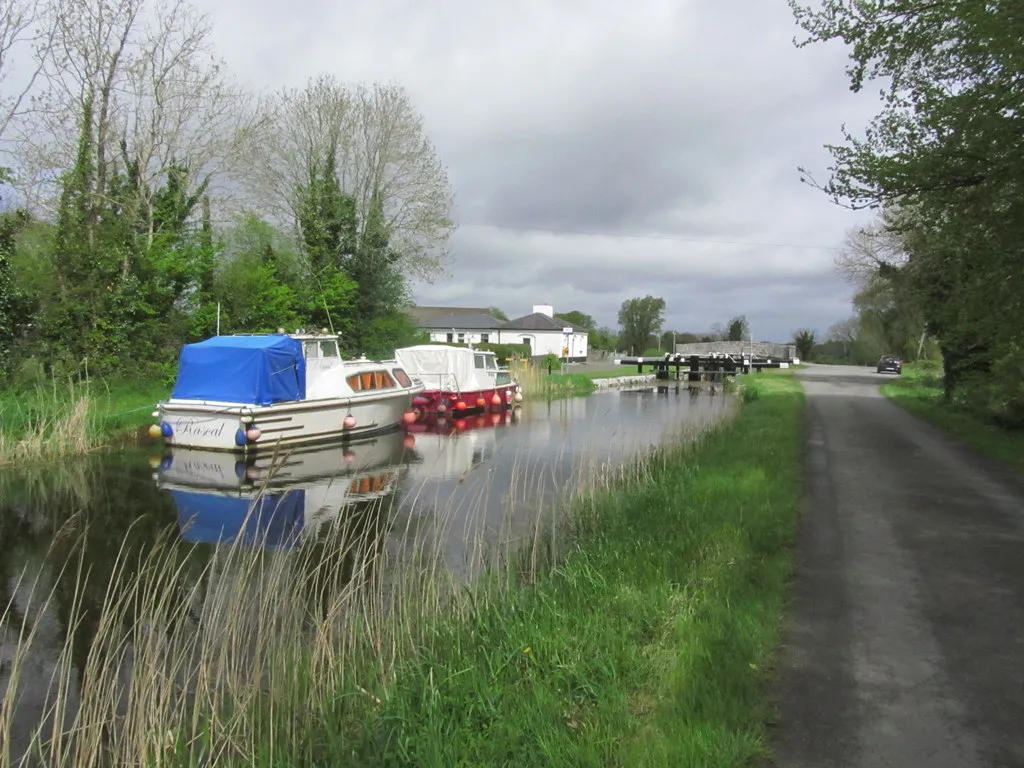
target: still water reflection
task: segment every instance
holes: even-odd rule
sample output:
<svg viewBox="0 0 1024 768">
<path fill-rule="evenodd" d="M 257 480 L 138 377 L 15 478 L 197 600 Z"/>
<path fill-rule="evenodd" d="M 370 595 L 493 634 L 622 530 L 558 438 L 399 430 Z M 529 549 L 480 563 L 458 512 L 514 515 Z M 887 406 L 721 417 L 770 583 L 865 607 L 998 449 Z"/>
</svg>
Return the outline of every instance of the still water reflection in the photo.
<svg viewBox="0 0 1024 768">
<path fill-rule="evenodd" d="M 136 578 L 141 558 L 124 557 L 125 552 L 144 552 L 170 530 L 179 543 L 198 569 L 226 542 L 288 552 L 334 521 L 366 528 L 369 548 L 387 547 L 395 557 L 412 557 L 426 547 L 451 571 L 469 578 L 482 564 L 484 548 L 507 544 L 533 532 L 541 508 L 567 489 L 587 483 L 632 456 L 688 429 L 698 429 L 731 410 L 733 400 L 669 388 L 597 393 L 591 397 L 530 404 L 511 412 L 421 425 L 364 443 L 292 453 L 282 458 L 242 459 L 212 452 L 181 450 L 159 456 L 138 450 L 84 458 L 54 466 L 0 472 L 0 703 L 7 689 L 24 619 L 37 626 L 31 653 L 19 661 L 22 683 L 9 744 L 0 744 L 0 763 L 5 749 L 20 754 L 45 707 L 51 679 L 59 665 L 84 670 L 108 583 Z"/>
</svg>

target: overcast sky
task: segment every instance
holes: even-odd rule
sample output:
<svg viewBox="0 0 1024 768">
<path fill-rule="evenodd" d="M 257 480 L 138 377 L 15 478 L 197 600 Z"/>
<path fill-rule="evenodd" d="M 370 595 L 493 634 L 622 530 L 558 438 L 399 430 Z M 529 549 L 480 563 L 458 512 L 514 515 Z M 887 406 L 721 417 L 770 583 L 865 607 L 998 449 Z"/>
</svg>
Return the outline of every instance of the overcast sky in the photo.
<svg viewBox="0 0 1024 768">
<path fill-rule="evenodd" d="M 842 123 L 859 130 L 876 108 L 875 94 L 852 95 L 843 72 L 847 54 L 840 45 L 794 48 L 796 30 L 786 0 L 433 0 L 366 1 L 201 0 L 215 24 L 217 49 L 245 82 L 258 89 L 301 84 L 322 71 L 350 81 L 395 80 L 409 88 L 455 187 L 458 229 L 451 241 L 451 277 L 414 287 L 420 305 L 497 306 L 513 317 L 528 313 L 534 303 L 552 303 L 557 311 L 580 310 L 613 327 L 623 299 L 650 294 L 666 299 L 668 329 L 703 330 L 736 314 L 747 314 L 756 338 L 784 340 L 800 325 L 820 330 L 849 315 L 849 287 L 835 275 L 831 262 L 848 229 L 865 220 L 800 182 L 796 166 L 805 164 L 825 176 L 829 157 L 822 144 L 839 142 Z"/>
</svg>

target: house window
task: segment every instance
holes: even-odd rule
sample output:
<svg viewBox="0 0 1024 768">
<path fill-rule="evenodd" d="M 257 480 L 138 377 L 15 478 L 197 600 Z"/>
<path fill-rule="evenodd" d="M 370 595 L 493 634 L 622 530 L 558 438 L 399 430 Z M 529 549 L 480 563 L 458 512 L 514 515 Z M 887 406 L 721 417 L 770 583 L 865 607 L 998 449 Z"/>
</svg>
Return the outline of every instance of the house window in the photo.
<svg viewBox="0 0 1024 768">
<path fill-rule="evenodd" d="M 458 333 L 458 343 L 464 343 L 465 341 L 465 333 Z"/>
<path fill-rule="evenodd" d="M 481 343 L 485 344 L 489 342 L 489 334 L 487 333 L 482 333 L 481 336 Z"/>
<path fill-rule="evenodd" d="M 450 332 L 446 334 L 446 341 L 451 344 L 454 340 L 454 334 Z"/>
</svg>

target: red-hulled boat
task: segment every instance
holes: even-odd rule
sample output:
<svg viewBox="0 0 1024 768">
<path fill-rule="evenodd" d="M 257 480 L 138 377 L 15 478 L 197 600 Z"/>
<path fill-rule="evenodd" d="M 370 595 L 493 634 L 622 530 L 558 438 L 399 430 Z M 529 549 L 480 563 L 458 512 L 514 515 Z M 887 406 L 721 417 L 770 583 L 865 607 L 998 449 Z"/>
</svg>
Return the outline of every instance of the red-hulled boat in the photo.
<svg viewBox="0 0 1024 768">
<path fill-rule="evenodd" d="M 520 386 L 512 378 L 508 371 L 498 367 L 494 352 L 443 345 L 419 345 L 396 350 L 396 359 L 405 370 L 424 384 L 425 390 L 412 399 L 412 410 L 419 415 L 482 411 L 490 409 L 504 409 L 521 402 L 523 398 Z"/>
</svg>

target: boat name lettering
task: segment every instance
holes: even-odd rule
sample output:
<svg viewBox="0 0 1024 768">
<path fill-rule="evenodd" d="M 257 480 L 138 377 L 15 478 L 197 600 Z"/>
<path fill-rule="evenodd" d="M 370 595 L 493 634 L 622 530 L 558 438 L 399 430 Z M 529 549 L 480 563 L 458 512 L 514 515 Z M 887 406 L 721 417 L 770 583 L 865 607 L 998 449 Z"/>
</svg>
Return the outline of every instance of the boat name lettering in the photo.
<svg viewBox="0 0 1024 768">
<path fill-rule="evenodd" d="M 183 435 L 187 435 L 211 437 L 218 437 L 222 435 L 224 427 L 224 422 L 220 422 L 214 425 L 207 422 L 197 422 L 193 419 L 189 418 L 178 419 L 174 426 L 175 433 Z"/>
<path fill-rule="evenodd" d="M 212 462 L 188 461 L 183 463 L 181 468 L 183 472 L 190 475 L 199 477 L 204 476 L 215 475 L 220 478 L 224 478 L 224 470 L 223 466 Z"/>
</svg>

